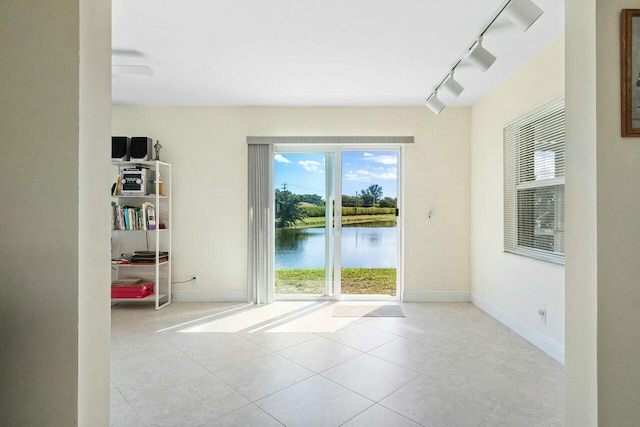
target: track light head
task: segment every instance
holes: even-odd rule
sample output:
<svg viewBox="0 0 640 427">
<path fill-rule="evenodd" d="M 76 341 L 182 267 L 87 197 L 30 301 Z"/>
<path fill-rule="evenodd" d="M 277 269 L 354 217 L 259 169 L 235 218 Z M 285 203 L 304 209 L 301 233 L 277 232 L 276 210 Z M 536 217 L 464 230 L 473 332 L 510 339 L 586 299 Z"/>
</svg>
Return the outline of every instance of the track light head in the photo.
<svg viewBox="0 0 640 427">
<path fill-rule="evenodd" d="M 454 79 L 453 70 L 442 84 L 440 89 L 444 91 L 449 95 L 454 98 L 458 97 L 464 89 L 464 87 Z"/>
<path fill-rule="evenodd" d="M 496 60 L 496 57 L 487 50 L 482 47 L 482 37 L 479 37 L 476 43 L 470 51 L 467 57 L 467 61 L 481 70 L 481 71 L 486 72 Z"/>
<path fill-rule="evenodd" d="M 503 11 L 503 14 L 519 28 L 523 31 L 527 31 L 532 24 L 543 14 L 543 10 L 530 0 L 511 0 L 510 2 Z"/>
<path fill-rule="evenodd" d="M 426 105 L 433 113 L 437 115 L 445 108 L 445 104 L 437 98 L 437 90 L 432 93 L 432 94 L 426 101 Z"/>
</svg>

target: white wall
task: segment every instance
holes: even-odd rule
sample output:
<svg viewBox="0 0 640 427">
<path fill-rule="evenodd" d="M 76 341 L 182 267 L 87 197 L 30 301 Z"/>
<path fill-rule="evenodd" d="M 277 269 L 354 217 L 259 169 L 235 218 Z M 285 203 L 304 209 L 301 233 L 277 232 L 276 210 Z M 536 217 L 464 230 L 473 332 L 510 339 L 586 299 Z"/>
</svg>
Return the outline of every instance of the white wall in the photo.
<svg viewBox="0 0 640 427">
<path fill-rule="evenodd" d="M 30 1 L 1 3 L 0 14 L 0 168 L 0 294 L 3 304 L 0 314 L 0 369 L 1 373 L 0 425 L 108 425 L 109 391 L 108 366 L 108 330 L 109 306 L 102 301 L 109 293 L 94 291 L 102 286 L 108 289 L 108 247 L 102 214 L 94 211 L 92 217 L 86 217 L 94 199 L 108 204 L 108 197 L 93 196 L 106 190 L 104 179 L 89 172 L 78 173 L 80 163 L 102 161 L 109 151 L 97 145 L 108 144 L 109 120 L 109 31 L 110 2 L 102 1 L 98 7 L 100 16 L 80 7 L 79 0 L 64 0 L 55 3 Z M 92 57 L 108 58 L 95 63 L 84 63 L 79 53 L 97 47 Z M 81 29 L 97 25 L 91 36 L 96 42 L 81 43 Z M 84 150 L 81 144 L 91 130 L 103 131 L 91 135 L 95 149 Z M 99 258 L 84 266 L 84 249 L 88 257 L 97 254 Z M 101 108 L 100 115 L 87 118 L 84 112 L 94 112 Z M 95 263 L 101 263 L 101 268 L 94 268 Z"/>
<path fill-rule="evenodd" d="M 471 279 L 474 303 L 523 333 L 556 358 L 562 359 L 564 340 L 564 267 L 503 252 L 504 225 L 503 202 L 503 129 L 505 124 L 563 95 L 564 91 L 564 40 L 559 39 L 472 107 L 471 124 Z M 546 325 L 539 321 L 537 310 L 539 304 L 546 305 L 547 319 Z"/>
<path fill-rule="evenodd" d="M 597 256 L 596 139 L 597 118 L 596 109 L 596 51 L 595 47 L 596 33 L 596 0 L 566 0 L 565 5 L 566 26 L 566 128 L 567 132 L 566 159 L 566 301 L 566 414 L 565 419 L 567 427 L 592 427 L 598 425 L 597 353 Z"/>
<path fill-rule="evenodd" d="M 405 185 L 405 288 L 410 299 L 469 296 L 469 118 L 469 108 L 447 108 L 438 118 L 424 108 L 249 108 L 137 107 L 114 106 L 112 135 L 149 136 L 160 140 L 163 146 L 162 159 L 173 164 L 173 276 L 176 281 L 188 279 L 192 273 L 198 274 L 198 286 L 175 285 L 176 294 L 192 291 L 206 294 L 188 294 L 192 298 L 237 299 L 246 298 L 247 241 L 247 136 L 415 136 L 415 145 L 406 147 Z M 428 205 L 434 206 L 436 215 L 429 221 L 426 214 Z"/>
</svg>

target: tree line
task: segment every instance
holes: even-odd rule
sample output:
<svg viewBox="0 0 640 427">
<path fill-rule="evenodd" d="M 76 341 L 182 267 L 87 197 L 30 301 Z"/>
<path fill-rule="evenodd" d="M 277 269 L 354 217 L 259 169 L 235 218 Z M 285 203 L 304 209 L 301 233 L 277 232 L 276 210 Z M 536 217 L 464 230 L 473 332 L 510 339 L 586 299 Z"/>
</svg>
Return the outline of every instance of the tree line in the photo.
<svg viewBox="0 0 640 427">
<path fill-rule="evenodd" d="M 306 208 L 300 204 L 306 203 L 320 207 L 325 207 L 325 200 L 320 196 L 316 194 L 295 194 L 288 190 L 286 184 L 283 184 L 282 189 L 275 189 L 275 204 L 276 212 L 275 216 L 279 227 L 288 227 L 310 216 L 317 216 L 313 207 Z M 397 198 L 383 197 L 383 190 L 381 186 L 375 184 L 358 192 L 354 196 L 342 195 L 342 207 L 355 208 L 357 214 L 357 208 L 397 208 Z"/>
</svg>

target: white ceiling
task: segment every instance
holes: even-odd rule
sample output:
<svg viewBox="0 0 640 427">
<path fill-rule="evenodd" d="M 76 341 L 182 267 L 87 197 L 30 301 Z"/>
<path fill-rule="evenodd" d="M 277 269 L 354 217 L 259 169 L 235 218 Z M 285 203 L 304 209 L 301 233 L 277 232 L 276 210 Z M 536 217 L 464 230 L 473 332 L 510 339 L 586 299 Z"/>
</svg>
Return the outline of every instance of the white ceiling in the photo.
<svg viewBox="0 0 640 427">
<path fill-rule="evenodd" d="M 264 106 L 423 106 L 426 98 L 506 0 L 113 0 L 113 65 L 145 65 L 153 69 L 153 75 L 113 73 L 113 103 L 118 104 L 153 105 Z M 483 45 L 499 58 L 485 74 L 463 63 L 458 69 L 455 78 L 466 88 L 457 100 L 442 99 L 449 105 L 471 105 L 561 35 L 564 28 L 564 2 L 560 0 L 534 0 L 546 13 L 526 32 L 521 32 L 508 19 L 500 17 L 485 35 Z"/>
</svg>

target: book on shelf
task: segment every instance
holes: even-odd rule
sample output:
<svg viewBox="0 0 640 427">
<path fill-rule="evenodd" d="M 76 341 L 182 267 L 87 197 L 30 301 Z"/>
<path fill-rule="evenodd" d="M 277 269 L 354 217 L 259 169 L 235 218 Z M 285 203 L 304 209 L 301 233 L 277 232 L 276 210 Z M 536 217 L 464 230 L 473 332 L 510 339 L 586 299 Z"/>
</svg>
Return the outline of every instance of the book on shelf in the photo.
<svg viewBox="0 0 640 427">
<path fill-rule="evenodd" d="M 156 251 L 137 251 L 133 253 L 130 261 L 133 263 L 142 264 L 155 264 L 156 260 Z M 168 261 L 169 252 L 163 251 L 159 251 L 157 261 L 161 263 Z"/>
<path fill-rule="evenodd" d="M 112 204 L 112 224 L 113 230 L 156 230 L 155 206 L 151 203 L 145 202 L 140 207 Z"/>
<path fill-rule="evenodd" d="M 138 256 L 139 257 L 154 257 L 154 259 L 156 255 L 156 251 L 134 251 L 133 256 L 134 257 Z M 168 256 L 169 252 L 167 251 L 158 251 L 159 256 Z"/>
<path fill-rule="evenodd" d="M 121 189 L 121 179 L 120 175 L 118 175 L 113 185 L 112 184 L 111 195 L 114 197 L 120 195 Z"/>
<path fill-rule="evenodd" d="M 146 216 L 145 216 L 147 224 L 147 229 L 151 230 L 155 230 L 156 229 L 156 225 L 155 208 L 153 204 L 149 203 L 147 203 L 146 212 Z"/>
</svg>

